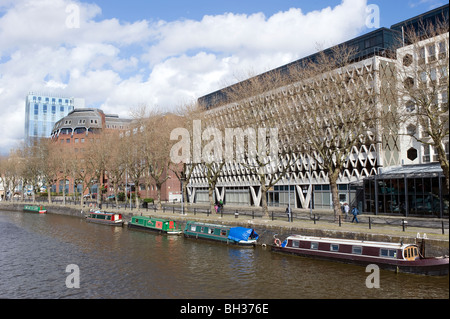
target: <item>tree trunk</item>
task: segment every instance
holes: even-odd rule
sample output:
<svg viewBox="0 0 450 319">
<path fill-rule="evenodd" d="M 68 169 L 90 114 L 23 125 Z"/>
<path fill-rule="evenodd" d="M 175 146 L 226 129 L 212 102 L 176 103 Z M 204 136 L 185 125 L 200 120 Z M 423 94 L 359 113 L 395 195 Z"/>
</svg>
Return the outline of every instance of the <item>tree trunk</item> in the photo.
<svg viewBox="0 0 450 319">
<path fill-rule="evenodd" d="M 334 171 L 330 172 L 329 171 L 329 176 L 330 184 L 332 195 L 332 199 L 334 215 L 335 222 L 337 222 L 341 216 L 341 209 L 339 200 L 339 196 L 337 182 L 339 175 L 339 170 L 335 169 Z"/>
<path fill-rule="evenodd" d="M 265 185 L 261 185 L 261 200 L 263 216 L 267 218 L 269 218 L 270 217 L 268 209 L 267 198 L 267 188 Z"/>
<path fill-rule="evenodd" d="M 210 185 L 208 192 L 210 205 L 210 210 L 211 214 L 215 214 L 215 204 L 213 195 L 215 190 L 215 183 L 214 185 Z"/>
<path fill-rule="evenodd" d="M 47 185 L 48 202 L 50 204 L 52 203 L 51 198 L 51 185 L 49 182 Z"/>
<path fill-rule="evenodd" d="M 161 196 L 161 186 L 160 184 L 156 184 L 157 192 L 157 208 L 158 210 L 162 209 Z"/>
</svg>

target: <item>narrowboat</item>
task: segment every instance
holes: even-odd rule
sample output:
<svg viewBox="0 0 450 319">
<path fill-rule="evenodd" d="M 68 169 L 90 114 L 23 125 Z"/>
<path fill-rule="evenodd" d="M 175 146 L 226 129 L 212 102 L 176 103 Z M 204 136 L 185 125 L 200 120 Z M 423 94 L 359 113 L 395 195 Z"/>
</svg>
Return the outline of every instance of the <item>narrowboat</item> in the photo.
<svg viewBox="0 0 450 319">
<path fill-rule="evenodd" d="M 106 225 L 117 226 L 123 227 L 123 222 L 122 215 L 117 213 L 104 212 L 98 211 L 90 211 L 86 216 L 86 221 L 89 222 L 102 224 Z"/>
<path fill-rule="evenodd" d="M 304 236 L 300 235 L 294 235 L 286 238 L 284 242 L 274 236 L 274 243 L 272 246 L 272 251 L 335 261 L 362 265 L 375 264 L 381 269 L 392 270 L 398 272 L 443 276 L 448 275 L 449 265 L 449 260 L 448 256 L 425 258 L 424 253 L 425 242 L 423 240 L 421 247 L 415 244 L 393 243 L 355 240 Z"/>
<path fill-rule="evenodd" d="M 255 246 L 257 242 L 259 236 L 254 230 L 250 228 L 238 227 L 233 227 L 224 225 L 210 224 L 192 221 L 188 221 L 185 228 L 184 233 L 185 238 L 196 238 L 209 240 L 223 242 L 229 244 L 234 244 L 242 246 Z"/>
<path fill-rule="evenodd" d="M 133 216 L 128 224 L 128 227 L 142 230 L 155 232 L 162 233 L 170 235 L 180 235 L 183 231 L 177 226 L 176 221 L 158 218 L 155 218 L 143 216 Z"/>
<path fill-rule="evenodd" d="M 27 212 L 31 212 L 36 213 L 43 214 L 47 213 L 47 211 L 44 206 L 30 205 L 25 205 L 23 209 L 23 210 Z"/>
</svg>

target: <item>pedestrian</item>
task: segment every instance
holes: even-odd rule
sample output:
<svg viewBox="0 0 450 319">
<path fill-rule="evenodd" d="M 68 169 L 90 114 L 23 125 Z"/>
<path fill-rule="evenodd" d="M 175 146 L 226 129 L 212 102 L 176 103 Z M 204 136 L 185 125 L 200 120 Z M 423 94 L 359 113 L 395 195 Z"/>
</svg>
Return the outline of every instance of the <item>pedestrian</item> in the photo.
<svg viewBox="0 0 450 319">
<path fill-rule="evenodd" d="M 348 204 L 349 203 L 344 203 L 344 207 L 343 207 L 344 209 L 345 217 L 346 221 L 349 217 L 349 214 L 348 214 L 350 210 L 350 208 Z"/>
<path fill-rule="evenodd" d="M 223 202 L 224 201 L 220 200 L 218 206 L 218 213 L 223 212 Z"/>
<path fill-rule="evenodd" d="M 359 215 L 359 210 L 355 207 L 353 207 L 352 212 L 353 216 L 352 223 L 356 220 L 356 223 L 360 223 L 359 222 L 357 218 L 357 215 Z"/>
<path fill-rule="evenodd" d="M 288 222 L 292 222 L 291 221 L 292 212 L 291 209 L 289 205 L 287 205 L 286 211 L 285 211 L 288 217 Z"/>
</svg>

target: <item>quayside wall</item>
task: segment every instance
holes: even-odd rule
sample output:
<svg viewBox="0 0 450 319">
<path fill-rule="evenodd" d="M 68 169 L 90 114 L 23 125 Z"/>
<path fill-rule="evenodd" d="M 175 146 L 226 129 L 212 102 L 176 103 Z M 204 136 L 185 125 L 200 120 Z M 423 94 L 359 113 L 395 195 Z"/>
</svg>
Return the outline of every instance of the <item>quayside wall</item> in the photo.
<svg viewBox="0 0 450 319">
<path fill-rule="evenodd" d="M 410 232 L 381 233 L 361 232 L 345 229 L 331 229 L 324 224 L 323 227 L 311 227 L 286 223 L 274 222 L 266 220 L 230 219 L 222 219 L 218 216 L 203 218 L 199 215 L 195 216 L 185 216 L 177 214 L 149 213 L 126 212 L 120 211 L 126 224 L 134 215 L 142 215 L 167 218 L 174 220 L 183 228 L 188 220 L 193 220 L 208 223 L 222 224 L 252 228 L 259 234 L 259 245 L 272 245 L 274 235 L 283 240 L 288 236 L 294 234 L 299 234 L 307 236 L 327 237 L 353 239 L 372 241 L 393 242 L 416 243 L 416 233 Z M 426 252 L 427 256 L 438 256 L 449 255 L 449 240 L 448 235 L 441 235 L 442 239 L 430 238 L 426 239 Z M 82 209 L 74 207 L 55 205 L 46 205 L 49 214 L 54 214 L 65 215 L 80 218 L 84 218 L 88 208 Z M 0 203 L 0 210 L 15 211 L 23 211 L 24 203 Z"/>
</svg>

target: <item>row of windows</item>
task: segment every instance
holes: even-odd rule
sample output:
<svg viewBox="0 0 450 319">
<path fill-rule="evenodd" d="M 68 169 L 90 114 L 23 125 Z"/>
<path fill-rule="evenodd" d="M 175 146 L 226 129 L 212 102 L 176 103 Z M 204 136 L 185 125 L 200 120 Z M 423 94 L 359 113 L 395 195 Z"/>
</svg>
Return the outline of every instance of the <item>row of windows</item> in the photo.
<svg viewBox="0 0 450 319">
<path fill-rule="evenodd" d="M 91 119 L 90 122 L 90 124 L 98 124 L 98 120 L 96 119 Z M 78 122 L 78 124 L 86 124 L 86 120 L 84 119 L 80 119 Z M 65 120 L 65 125 L 69 125 L 72 124 L 72 120 Z"/>
<path fill-rule="evenodd" d="M 39 102 L 43 100 L 42 97 L 39 97 L 33 96 L 33 101 L 37 101 Z M 45 100 L 46 103 L 49 103 L 50 101 L 49 97 L 46 97 Z M 59 98 L 58 101 L 59 104 L 61 104 L 63 103 L 63 99 Z M 52 104 L 55 104 L 56 102 L 56 98 L 52 98 Z M 69 99 L 66 99 L 64 100 L 65 104 L 69 104 Z"/>
<path fill-rule="evenodd" d="M 79 142 L 83 143 L 85 142 L 85 138 L 80 138 L 82 139 L 75 138 L 74 141 L 74 143 L 79 143 Z M 66 139 L 61 139 L 60 142 L 61 144 L 65 143 L 69 144 L 71 140 L 70 138 Z"/>
<path fill-rule="evenodd" d="M 396 258 L 397 256 L 397 250 L 395 249 L 380 249 L 380 257 Z M 362 254 L 362 246 L 352 246 L 352 254 Z M 339 250 L 339 244 L 330 244 L 330 251 L 334 252 L 338 252 Z M 318 250 L 319 246 L 319 242 L 311 242 L 310 245 L 310 249 L 317 250 Z M 299 241 L 293 241 L 292 243 L 292 247 L 297 248 L 299 248 Z"/>
<path fill-rule="evenodd" d="M 39 104 L 35 104 L 34 107 L 34 115 L 38 115 L 39 113 Z M 45 103 L 42 107 L 42 113 L 45 114 L 48 112 L 48 107 Z M 56 114 L 56 107 L 57 106 L 53 105 L 51 107 L 51 112 L 52 114 Z M 66 112 L 65 111 L 65 106 L 60 106 L 59 111 L 62 113 Z"/>
<path fill-rule="evenodd" d="M 419 63 L 425 63 L 427 57 L 429 63 L 437 60 L 437 58 L 442 59 L 446 57 L 447 50 L 447 46 L 445 41 L 441 41 L 439 42 L 430 44 L 426 46 L 420 47 L 418 54 Z M 403 66 L 410 66 L 413 61 L 413 56 L 410 54 L 406 54 L 403 58 Z"/>
</svg>

